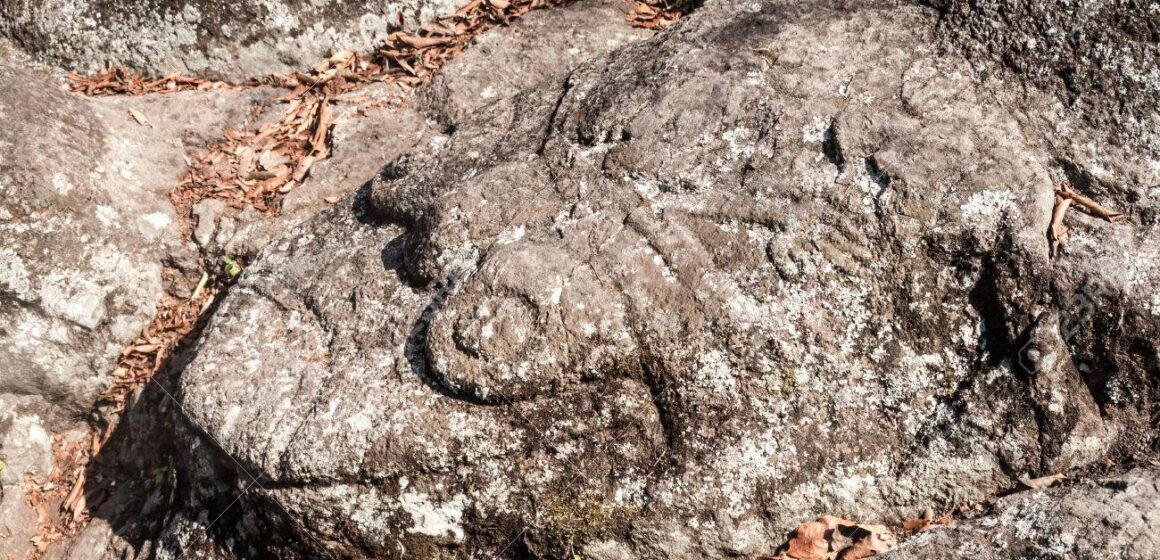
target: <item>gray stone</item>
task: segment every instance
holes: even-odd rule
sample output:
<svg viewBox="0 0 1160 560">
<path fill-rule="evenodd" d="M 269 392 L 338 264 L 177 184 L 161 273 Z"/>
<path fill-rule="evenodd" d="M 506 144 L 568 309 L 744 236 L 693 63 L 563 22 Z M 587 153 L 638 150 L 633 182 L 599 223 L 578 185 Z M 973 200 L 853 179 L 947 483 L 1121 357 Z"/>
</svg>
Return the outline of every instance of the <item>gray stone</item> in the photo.
<svg viewBox="0 0 1160 560">
<path fill-rule="evenodd" d="M 56 85 L 40 75 L 0 64 L 0 112 L 12 122 L 0 132 L 0 149 L 10 156 L 0 163 L 0 233 L 5 239 L 0 258 L 0 393 L 39 395 L 79 412 L 92 406 L 119 351 L 148 323 L 161 292 L 159 245 L 174 234 L 174 216 L 164 197 L 152 190 L 161 186 L 150 183 L 151 164 L 137 159 L 133 152 L 141 149 L 138 139 L 112 136 L 107 123 L 81 99 L 59 91 Z"/>
<path fill-rule="evenodd" d="M 193 233 L 194 238 L 198 244 L 204 247 L 209 245 L 214 239 L 215 232 L 217 228 L 217 220 L 222 213 L 226 208 L 225 202 L 219 199 L 204 199 L 192 207 L 191 211 L 196 221 L 196 226 Z"/>
<path fill-rule="evenodd" d="M 270 101 L 269 89 L 93 100 L 63 92 L 62 85 L 12 51 L 4 50 L 0 57 L 0 114 L 10 121 L 0 133 L 0 239 L 0 430 L 0 460 L 9 465 L 0 482 L 0 507 L 6 528 L 0 528 L 0 557 L 26 558 L 31 532 L 37 529 L 37 514 L 25 506 L 24 474 L 32 469 L 42 481 L 52 472 L 52 436 L 64 433 L 87 434 L 89 418 L 121 352 L 147 326 L 164 291 L 186 298 L 198 278 L 172 278 L 163 285 L 161 266 L 197 260 L 196 248 L 182 242 L 178 220 L 167 196 L 185 172 L 185 149 L 220 134 L 223 128 L 240 126 L 254 107 Z M 152 126 L 143 126 L 130 115 L 129 109 L 145 114 Z M 47 453 L 48 464 L 38 462 Z"/>
<path fill-rule="evenodd" d="M 1160 501 L 1160 473 L 1153 469 L 1137 469 L 1124 474 L 1095 481 L 1083 481 L 1068 487 L 1018 493 L 1001 499 L 994 506 L 991 513 L 981 518 L 930 531 L 911 539 L 895 551 L 883 556 L 889 560 L 916 560 L 929 558 L 975 560 L 1010 560 L 1101 559 L 1146 560 L 1160 557 L 1160 514 L 1156 506 Z"/>
<path fill-rule="evenodd" d="M 196 145 L 226 128 L 241 126 L 253 107 L 270 102 L 270 90 L 259 89 L 243 92 L 212 92 L 195 97 L 188 94 L 91 100 L 61 91 L 60 85 L 42 73 L 17 68 L 19 63 L 0 61 L 0 112 L 13 122 L 0 133 L 0 146 L 8 156 L 0 164 L 0 233 L 6 241 L 0 249 L 0 393 L 40 395 L 77 413 L 91 409 L 121 351 L 147 325 L 162 294 L 161 262 L 189 253 L 168 196 L 185 172 L 186 142 Z M 145 115 L 152 126 L 142 126 L 131 117 L 130 108 Z"/>
<path fill-rule="evenodd" d="M 1072 215 L 1073 243 L 1053 261 L 1046 240 L 1055 180 L 1092 166 L 1074 150 L 1108 134 L 1106 129 L 1071 128 L 1064 147 L 1056 139 L 1067 118 L 1047 113 L 1033 82 L 1005 82 L 940 49 L 936 11 L 888 2 L 710 2 L 672 30 L 473 112 L 437 151 L 418 151 L 383 168 L 368 194 L 334 207 L 267 246 L 219 308 L 179 384 L 190 422 L 262 480 L 237 502 L 250 524 L 238 534 L 278 534 L 295 545 L 270 544 L 271 554 L 448 558 L 502 556 L 621 558 L 718 558 L 769 553 L 798 522 L 828 512 L 869 521 L 896 521 L 930 506 L 985 500 L 1016 486 L 1018 477 L 1151 454 L 1159 318 L 1152 294 L 1160 277 L 1154 202 L 1127 194 L 1157 183 L 1149 136 L 1136 136 L 1098 159 L 1106 179 L 1076 184 L 1133 219 L 1114 226 Z M 1071 301 L 1090 281 L 1104 286 L 1080 314 Z M 1028 342 L 1060 359 L 1023 364 Z"/>
<path fill-rule="evenodd" d="M 52 435 L 45 427 L 44 419 L 10 397 L 6 398 L 0 396 L 0 487 L 0 557 L 23 558 L 30 557 L 35 550 L 30 540 L 36 534 L 38 525 L 38 513 L 26 504 L 25 497 L 26 489 L 25 478 L 31 476 L 45 482 L 52 472 L 54 464 Z"/>
<path fill-rule="evenodd" d="M 261 248 L 293 227 L 313 217 L 339 200 L 344 200 L 375 177 L 383 161 L 390 161 L 407 152 L 425 148 L 422 144 L 438 134 L 438 129 L 421 114 L 408 106 L 399 106 L 399 94 L 395 89 L 373 86 L 343 97 L 335 107 L 336 123 L 331 135 L 331 157 L 313 165 L 304 181 L 283 197 L 280 210 L 276 215 L 264 215 L 251 208 L 227 211 L 229 224 L 222 227 L 217 236 L 215 250 L 231 255 L 252 258 Z M 382 102 L 384 106 L 374 106 L 374 102 Z"/>
<path fill-rule="evenodd" d="M 38 0 L 15 0 L 0 4 L 0 33 L 41 59 L 75 71 L 94 72 L 110 61 L 154 77 L 180 73 L 238 81 L 268 76 L 272 73 L 304 70 L 342 49 L 369 51 L 398 27 L 400 19 L 412 25 L 452 11 L 459 6 L 455 0 L 406 0 L 386 2 L 371 0 L 248 0 L 224 3 L 213 0 L 65 0 L 49 2 Z"/>
<path fill-rule="evenodd" d="M 1157 68 L 1153 14 L 1134 2 L 1105 8 L 1080 2 L 1046 14 L 1009 2 L 733 2 L 718 0 L 652 40 L 620 26 L 624 4 L 582 3 L 558 12 L 539 12 L 486 36 L 421 92 L 417 109 L 383 109 L 360 121 L 346 118 L 359 102 L 342 98 L 332 157 L 286 198 L 279 219 L 225 210 L 208 251 L 255 258 L 194 347 L 141 394 L 89 474 L 95 520 L 86 532 L 47 551 L 50 558 L 313 557 L 459 558 L 506 557 L 620 559 L 729 558 L 770 553 L 799 522 L 827 513 L 883 523 L 1006 493 L 1023 477 L 1155 461 L 1160 327 L 1160 153 L 1149 68 Z M 16 179 L 0 205 L 0 228 L 17 258 L 0 259 L 0 318 L 31 310 L 105 345 L 57 343 L 26 327 L 0 333 L 0 404 L 24 407 L 0 419 L 0 457 L 43 458 L 44 435 L 62 429 L 89 405 L 123 338 L 109 317 L 148 318 L 148 305 L 116 307 L 125 297 L 106 297 L 103 318 L 90 327 L 30 295 L 46 275 L 123 282 L 78 265 L 93 246 L 112 245 L 135 264 L 193 259 L 174 231 L 125 230 L 128 217 L 153 213 L 183 169 L 179 136 L 203 143 L 270 95 L 258 90 L 83 102 L 53 90 L 22 105 L 26 85 L 49 83 L 33 73 L 1 66 L 0 101 L 16 126 L 0 134 L 22 157 L 0 163 L 0 188 Z M 1137 469 L 1117 478 L 1001 498 L 990 516 L 919 537 L 896 557 L 1154 557 L 1155 472 Z M 1048 253 L 1054 183 L 1062 180 L 1130 218 L 1117 225 L 1070 212 L 1071 239 L 1057 256 Z M 29 369 L 34 346 L 85 363 Z M 254 50 L 229 50 L 220 60 L 257 62 L 272 43 L 259 37 Z M 0 506 L 27 535 L 29 515 L 8 492 Z M 118 211 L 120 230 L 84 213 L 102 205 Z M 149 130 L 127 118 L 131 107 L 161 124 Z M 51 171 L 82 185 L 60 193 Z M 188 111 L 205 123 L 177 125 Z M 200 110 L 217 95 L 222 111 Z M 55 258 L 32 259 L 41 246 Z"/>
<path fill-rule="evenodd" d="M 1151 0 L 1130 0 L 1112 3 L 1089 0 L 1054 0 L 1032 3 L 1009 0 L 925 0 L 943 11 L 941 31 L 979 67 L 1002 66 L 1054 94 L 1073 111 L 1082 112 L 1122 139 L 1155 127 L 1156 107 L 1160 102 L 1160 72 L 1155 63 L 1160 54 L 1160 11 Z"/>
<path fill-rule="evenodd" d="M 511 97 L 545 80 L 556 78 L 580 63 L 599 57 L 617 48 L 652 36 L 654 32 L 628 26 L 625 22 L 626 14 L 634 6 L 633 2 L 621 0 L 586 0 L 556 9 L 531 12 L 503 31 L 484 34 L 473 42 L 470 49 L 447 65 L 418 91 L 418 106 L 444 125 L 454 125 L 468 118 L 482 107 L 501 99 Z"/>
<path fill-rule="evenodd" d="M 345 199 L 376 176 L 384 161 L 393 161 L 401 155 L 440 150 L 448 138 L 444 132 L 482 106 L 512 96 L 543 81 L 561 77 L 577 64 L 607 53 L 623 45 L 650 36 L 651 32 L 629 27 L 624 21 L 625 13 L 633 4 L 617 0 L 588 0 L 557 8 L 533 11 L 509 25 L 486 32 L 418 91 L 414 104 L 394 86 L 376 85 L 343 96 L 336 105 L 336 123 L 332 136 L 332 157 L 314 165 L 305 181 L 284 197 L 278 216 L 238 216 L 233 230 L 217 239 L 223 253 L 250 258 L 267 243 L 341 199 Z"/>
</svg>

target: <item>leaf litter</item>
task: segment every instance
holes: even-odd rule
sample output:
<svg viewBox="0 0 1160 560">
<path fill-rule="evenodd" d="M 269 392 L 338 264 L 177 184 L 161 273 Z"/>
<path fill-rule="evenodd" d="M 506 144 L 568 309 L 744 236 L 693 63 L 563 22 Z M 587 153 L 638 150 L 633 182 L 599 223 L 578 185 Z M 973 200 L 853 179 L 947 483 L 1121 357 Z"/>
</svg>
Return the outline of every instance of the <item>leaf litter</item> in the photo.
<svg viewBox="0 0 1160 560">
<path fill-rule="evenodd" d="M 635 5 L 633 9 L 626 17 L 627 22 L 634 27 L 656 30 L 661 30 L 670 26 L 693 10 L 697 4 L 696 0 L 639 0 Z"/>
<path fill-rule="evenodd" d="M 857 560 L 872 557 L 887 551 L 896 545 L 897 541 L 893 533 L 885 526 L 861 523 L 829 515 L 824 515 L 816 520 L 803 523 L 789 533 L 787 542 L 777 549 L 773 556 L 760 556 L 756 560 Z"/>
</svg>

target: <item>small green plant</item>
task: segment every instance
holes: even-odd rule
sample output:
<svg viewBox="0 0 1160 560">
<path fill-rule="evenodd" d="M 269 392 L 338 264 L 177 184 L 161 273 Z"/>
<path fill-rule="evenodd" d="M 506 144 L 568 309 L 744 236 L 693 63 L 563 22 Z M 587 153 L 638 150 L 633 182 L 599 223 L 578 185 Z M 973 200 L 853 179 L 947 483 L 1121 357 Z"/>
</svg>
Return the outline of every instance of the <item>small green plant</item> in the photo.
<svg viewBox="0 0 1160 560">
<path fill-rule="evenodd" d="M 161 466 L 154 468 L 151 472 L 153 481 L 159 485 L 163 482 L 168 472 L 168 467 Z"/>
<path fill-rule="evenodd" d="M 233 279 L 240 275 L 242 271 L 241 265 L 231 257 L 227 255 L 228 256 L 223 257 L 224 265 L 224 271 L 229 278 Z"/>
</svg>

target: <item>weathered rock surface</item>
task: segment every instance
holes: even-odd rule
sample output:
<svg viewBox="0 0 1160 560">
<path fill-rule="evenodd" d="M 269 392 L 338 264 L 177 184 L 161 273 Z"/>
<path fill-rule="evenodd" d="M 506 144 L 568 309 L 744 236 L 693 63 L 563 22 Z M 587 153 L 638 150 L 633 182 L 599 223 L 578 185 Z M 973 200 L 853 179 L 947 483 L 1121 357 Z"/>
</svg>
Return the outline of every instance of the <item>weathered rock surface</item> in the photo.
<svg viewBox="0 0 1160 560">
<path fill-rule="evenodd" d="M 393 86 L 374 86 L 345 95 L 336 106 L 337 121 L 332 136 L 332 157 L 313 166 L 307 180 L 284 197 L 278 216 L 264 216 L 256 212 L 224 210 L 214 213 L 219 219 L 208 219 L 198 224 L 204 245 L 214 252 L 250 258 L 269 242 L 327 208 L 335 199 L 348 197 L 372 179 L 387 161 L 440 148 L 457 122 L 486 105 L 514 95 L 541 82 L 560 77 L 580 63 L 605 54 L 622 45 L 648 37 L 651 33 L 625 25 L 624 16 L 633 4 L 620 0 L 587 0 L 548 10 L 533 11 L 506 26 L 487 31 L 418 91 L 415 102 Z"/>
<path fill-rule="evenodd" d="M 1054 0 L 1047 2 L 1028 3 L 1010 0 L 926 0 L 943 12 L 944 24 L 940 27 L 976 64 L 994 58 L 1024 78 L 1064 99 L 1072 111 L 1084 112 L 1121 138 L 1139 134 L 1155 124 L 1156 107 L 1160 100 L 1160 72 L 1155 63 L 1160 54 L 1160 13 L 1154 1 L 1132 0 L 1116 2 Z"/>
<path fill-rule="evenodd" d="M 195 102 L 188 94 L 131 99 L 86 100 L 63 92 L 54 80 L 6 63 L 0 67 L 0 112 L 12 121 L 0 134 L 0 144 L 7 156 L 0 164 L 0 230 L 5 240 L 0 257 L 0 393 L 40 396 L 76 412 L 87 411 L 93 404 L 117 355 L 149 322 L 162 289 L 162 260 L 189 250 L 180 241 L 178 225 L 167 195 L 184 172 L 184 142 L 196 143 L 231 120 L 244 119 L 253 103 L 261 103 L 264 93 L 221 93 L 199 96 Z M 154 126 L 141 126 L 128 114 L 131 107 L 148 116 Z"/>
<path fill-rule="evenodd" d="M 824 512 L 887 521 L 933 506 L 985 499 L 1015 485 L 1017 477 L 1083 467 L 1111 455 L 1123 460 L 1154 454 L 1158 332 L 1156 229 L 1157 144 L 1143 133 L 1108 149 L 1083 147 L 1108 131 L 1076 127 L 1057 140 L 1070 115 L 1050 112 L 1034 84 L 985 74 L 939 49 L 937 12 L 908 4 L 711 2 L 671 31 L 477 111 L 442 146 L 387 165 L 368 193 L 337 206 L 267 247 L 221 306 L 180 383 L 180 398 L 193 423 L 258 479 L 238 503 L 238 533 L 274 535 L 266 554 L 455 558 L 498 556 L 621 558 L 717 558 L 768 552 L 790 527 Z M 1064 177 L 1131 218 L 1128 224 L 1108 225 L 1072 214 L 1072 243 L 1057 259 L 1049 256 L 1046 233 L 1054 201 L 1053 184 Z"/>
<path fill-rule="evenodd" d="M 980 519 L 934 530 L 916 537 L 885 557 L 890 560 L 923 559 L 1005 560 L 1026 559 L 1105 559 L 1144 560 L 1160 557 L 1160 513 L 1156 505 L 1160 500 L 1160 476 L 1155 470 L 1141 469 L 1097 481 L 1088 481 L 1065 488 L 1052 488 L 1044 491 L 1019 493 L 999 500 L 992 514 Z"/>
<path fill-rule="evenodd" d="M 302 183 L 282 198 L 280 211 L 273 215 L 263 214 L 251 207 L 241 209 L 227 208 L 217 200 L 208 199 L 202 202 L 195 239 L 209 252 L 252 258 L 261 248 L 293 227 L 315 216 L 338 200 L 349 196 L 374 177 L 384 161 L 390 161 L 408 152 L 423 149 L 424 143 L 439 135 L 441 128 L 420 113 L 404 105 L 399 105 L 400 93 L 393 87 L 375 87 L 345 96 L 335 109 L 336 123 L 331 135 L 331 157 L 312 166 L 310 173 Z M 384 106 L 371 106 L 356 99 L 382 103 Z"/>
<path fill-rule="evenodd" d="M 184 146 L 201 143 L 248 117 L 252 105 L 268 102 L 270 94 L 261 90 L 117 99 L 87 100 L 62 91 L 61 85 L 6 48 L 0 55 L 0 112 L 9 122 L 0 133 L 0 271 L 0 463 L 0 520 L 0 557 L 26 558 L 39 521 L 37 512 L 25 505 L 27 475 L 45 484 L 53 471 L 52 436 L 63 433 L 85 433 L 85 423 L 110 379 L 118 355 L 147 325 L 164 290 L 189 293 L 189 279 L 162 277 L 163 261 L 197 257 L 193 250 L 180 241 L 179 226 L 167 196 L 184 171 Z M 145 128 L 129 114 L 130 107 L 147 116 L 152 125 Z"/>
<path fill-rule="evenodd" d="M 214 0 L 177 1 L 171 0 L 17 0 L 0 3 L 0 33 L 42 59 L 75 71 L 92 72 L 111 61 L 148 75 L 163 76 L 176 72 L 237 81 L 266 76 L 270 73 L 303 70 L 341 49 L 370 50 L 403 22 L 412 24 L 424 22 L 459 7 L 456 0 L 404 0 L 387 2 L 370 0 L 248 0 L 224 3 Z"/>
<path fill-rule="evenodd" d="M 0 554 L 6 554 L 13 558 L 25 558 L 30 556 L 34 550 L 31 538 L 35 535 L 38 515 L 25 501 L 25 477 L 32 476 L 44 480 L 51 474 L 54 464 L 52 434 L 45 429 L 43 420 L 37 415 L 26 410 L 29 406 L 37 404 L 30 398 L 19 399 L 10 395 L 0 395 Z"/>
<path fill-rule="evenodd" d="M 559 76 L 581 63 L 604 55 L 618 47 L 650 37 L 654 32 L 625 25 L 625 16 L 634 3 L 623 0 L 587 0 L 559 8 L 530 13 L 502 32 L 487 33 L 475 40 L 468 51 L 444 67 L 418 93 L 419 108 L 446 126 L 455 126 L 483 107 L 500 99 L 511 97 L 545 80 Z"/>
<path fill-rule="evenodd" d="M 8 155 L 0 164 L 0 227 L 5 242 L 0 255 L 0 393 L 37 395 L 80 411 L 91 407 L 115 356 L 148 322 L 162 290 L 157 244 L 173 232 L 174 217 L 163 199 L 141 182 L 140 160 L 125 158 L 140 147 L 136 139 L 111 137 L 107 124 L 84 101 L 59 91 L 56 83 L 36 74 L 5 65 L 0 68 L 0 112 L 11 120 L 0 138 L 0 148 Z"/>
</svg>

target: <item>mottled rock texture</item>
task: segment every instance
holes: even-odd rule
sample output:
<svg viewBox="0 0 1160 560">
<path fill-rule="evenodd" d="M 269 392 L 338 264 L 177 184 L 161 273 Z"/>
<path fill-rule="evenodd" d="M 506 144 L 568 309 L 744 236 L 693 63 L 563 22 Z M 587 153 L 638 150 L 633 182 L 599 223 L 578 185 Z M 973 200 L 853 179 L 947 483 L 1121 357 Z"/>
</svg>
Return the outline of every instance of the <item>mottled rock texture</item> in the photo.
<svg viewBox="0 0 1160 560">
<path fill-rule="evenodd" d="M 980 519 L 934 530 L 910 540 L 896 551 L 884 557 L 890 560 L 951 559 L 973 560 L 1054 559 L 1100 559 L 1147 560 L 1160 556 L 1160 476 L 1155 469 L 1139 469 L 1117 476 L 1044 491 L 1019 493 L 999 500 L 991 514 Z"/>
<path fill-rule="evenodd" d="M 179 274 L 163 279 L 162 269 L 165 262 L 195 258 L 196 253 L 180 240 L 179 224 L 167 196 L 184 171 L 184 146 L 201 143 L 248 117 L 251 107 L 270 99 L 264 90 L 91 100 L 63 92 L 60 82 L 37 70 L 13 51 L 3 50 L 0 54 L 0 115 L 7 121 L 0 134 L 0 324 L 0 557 L 26 558 L 38 523 L 37 513 L 25 505 L 27 475 L 46 483 L 53 470 L 52 436 L 66 432 L 82 434 L 122 350 L 147 326 L 164 291 L 188 294 L 197 278 L 184 279 Z M 128 113 L 131 108 L 145 115 L 153 125 L 143 127 Z"/>
<path fill-rule="evenodd" d="M 1015 2 L 716 1 L 651 40 L 608 24 L 598 13 L 620 18 L 618 4 L 566 17 L 545 13 L 511 35 L 527 43 L 484 40 L 421 93 L 417 110 L 336 129 L 335 158 L 287 201 L 292 229 L 264 248 L 216 311 L 203 337 L 144 390 L 87 473 L 94 521 L 80 536 L 50 548 L 48 558 L 575 558 L 602 560 L 741 557 L 769 553 L 797 523 L 826 513 L 881 523 L 1006 493 L 1023 477 L 1147 463 L 1157 458 L 1160 341 L 1160 157 L 1154 84 L 1156 9 L 1145 3 L 1061 3 L 1049 13 Z M 23 469 L 44 471 L 52 415 L 84 412 L 116 354 L 160 293 L 159 255 L 181 253 L 172 224 L 144 230 L 183 165 L 170 128 L 144 129 L 126 117 L 130 106 L 151 116 L 182 113 L 152 97 L 85 104 L 30 72 L 0 65 L 0 111 L 15 124 L 0 132 L 0 182 L 0 305 L 0 377 L 0 404 L 22 407 L 0 417 L 0 453 L 20 447 Z M 1155 557 L 1153 470 L 1133 470 L 1123 476 L 1001 499 L 991 516 L 922 537 L 896 553 L 1025 557 Z M 306 4 L 239 3 L 243 31 L 226 31 L 210 4 L 193 3 L 192 23 L 164 5 L 142 12 L 193 32 L 181 71 L 292 67 L 332 36 L 318 25 L 271 27 L 267 9 L 317 15 Z M 127 52 L 163 71 L 186 42 L 152 20 L 108 17 L 124 3 L 92 3 L 87 17 L 120 34 L 137 25 L 159 41 L 94 43 L 92 61 Z M 1071 241 L 1051 256 L 1046 235 L 1058 180 L 1129 216 L 1119 225 L 1070 212 Z M 370 185 L 309 220 L 323 200 L 352 191 L 381 159 L 391 159 Z M 54 13 L 74 5 L 8 2 L 7 13 Z M 84 285 L 55 300 L 44 293 L 55 277 Z M 91 256 L 105 247 L 120 252 L 111 273 Z M 204 244 L 239 242 L 214 222 Z M 247 252 L 264 245 L 270 231 L 251 235 Z M 282 59 L 283 39 L 306 45 Z M 5 494 L 0 509 L 27 517 Z"/>
<path fill-rule="evenodd" d="M 0 33 L 40 58 L 74 71 L 91 72 L 112 61 L 149 75 L 161 76 L 176 72 L 237 81 L 263 77 L 275 72 L 302 70 L 342 49 L 369 50 L 404 22 L 417 23 L 454 10 L 459 4 L 453 0 L 248 0 L 224 2 L 219 0 L 11 0 L 0 3 Z"/>
<path fill-rule="evenodd" d="M 25 502 L 25 477 L 32 476 L 45 481 L 54 467 L 52 435 L 45 427 L 41 418 L 27 409 L 36 404 L 32 399 L 1 395 L 0 400 L 0 553 L 15 558 L 27 558 L 35 551 L 30 540 L 36 533 L 38 515 L 36 511 Z"/>
<path fill-rule="evenodd" d="M 616 48 L 651 36 L 654 32 L 625 25 L 625 17 L 635 4 L 624 0 L 586 0 L 566 7 L 531 13 L 503 32 L 485 34 L 476 39 L 466 53 L 443 68 L 418 93 L 418 107 L 437 121 L 451 127 L 469 119 L 479 109 L 500 99 L 511 97 L 551 77 L 560 75 L 581 63 L 605 54 Z"/>
<path fill-rule="evenodd" d="M 191 422 L 237 462 L 238 486 L 245 487 L 231 531 L 266 536 L 267 554 L 450 558 L 489 557 L 720 558 L 769 552 L 797 522 L 826 513 L 887 522 L 929 507 L 984 500 L 1015 486 L 1019 477 L 1155 456 L 1158 339 L 1157 144 L 1146 130 L 1110 147 L 1095 144 L 1109 133 L 1076 115 L 1036 83 L 999 64 L 982 72 L 945 43 L 938 10 L 906 3 L 710 2 L 675 28 L 478 111 L 438 146 L 388 164 L 370 188 L 269 245 L 222 304 L 180 381 L 180 398 Z M 1073 213 L 1071 244 L 1053 259 L 1046 240 L 1055 182 L 1064 179 L 1131 218 L 1115 226 Z M 1094 94 L 1089 103 L 1115 106 L 1116 96 Z"/>
<path fill-rule="evenodd" d="M 1114 126 L 1132 126 L 1123 133 L 1124 137 L 1139 133 L 1139 128 L 1155 127 L 1156 107 L 1160 100 L 1160 70 L 1155 63 L 1160 53 L 1160 4 L 1152 0 L 1125 0 L 1113 2 L 1094 0 L 1055 0 L 1036 2 L 1013 0 L 926 0 L 943 12 L 942 30 L 976 63 L 988 59 L 996 59 L 1020 76 L 1061 97 L 1075 111 L 1085 112 L 1115 133 Z"/>
<path fill-rule="evenodd" d="M 335 106 L 336 124 L 331 137 L 331 157 L 314 165 L 304 182 L 284 197 L 277 216 L 266 216 L 251 210 L 222 209 L 198 219 L 198 241 L 210 252 L 252 258 L 260 248 L 330 205 L 334 200 L 349 196 L 377 175 L 384 162 L 441 147 L 457 123 L 487 105 L 565 73 L 582 62 L 603 55 L 629 42 L 641 40 L 653 33 L 625 26 L 624 17 L 633 4 L 623 0 L 588 0 L 548 10 L 535 10 L 508 25 L 483 34 L 418 91 L 416 103 L 395 85 L 376 85 L 341 96 Z M 213 200 L 204 202 L 207 211 L 221 204 Z M 367 107 L 368 99 L 380 105 Z"/>
<path fill-rule="evenodd" d="M 89 100 L 63 92 L 59 84 L 45 75 L 5 62 L 0 63 L 0 111 L 11 123 L 0 132 L 0 147 L 6 155 L 0 164 L 0 284 L 0 393 L 40 396 L 76 412 L 90 409 L 122 349 L 146 327 L 164 288 L 161 275 L 162 262 L 190 250 L 180 242 L 179 227 L 167 195 L 185 171 L 184 147 L 216 134 L 227 122 L 244 119 L 254 103 L 262 103 L 261 90 L 240 94 L 152 96 L 130 100 L 121 99 Z M 130 107 L 147 116 L 154 125 L 143 126 L 130 117 Z"/>
<path fill-rule="evenodd" d="M 117 354 L 149 322 L 162 289 L 158 247 L 163 237 L 173 234 L 174 215 L 161 193 L 150 193 L 140 181 L 141 161 L 123 157 L 140 147 L 136 139 L 111 137 L 108 126 L 85 101 L 60 91 L 56 83 L 38 74 L 7 65 L 0 66 L 0 111 L 10 123 L 0 133 L 0 149 L 7 155 L 0 162 L 0 234 L 4 237 L 0 260 L 0 393 L 37 395 L 80 411 L 91 407 Z"/>
</svg>

